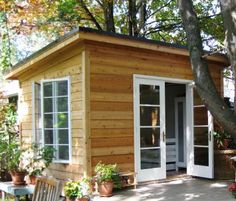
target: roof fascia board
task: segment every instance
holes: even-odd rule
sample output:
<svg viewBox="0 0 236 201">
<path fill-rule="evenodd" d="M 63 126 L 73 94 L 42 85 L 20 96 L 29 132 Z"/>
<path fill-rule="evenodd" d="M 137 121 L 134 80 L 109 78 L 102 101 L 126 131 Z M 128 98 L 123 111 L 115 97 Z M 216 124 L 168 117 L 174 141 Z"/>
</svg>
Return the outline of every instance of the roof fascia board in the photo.
<svg viewBox="0 0 236 201">
<path fill-rule="evenodd" d="M 149 43 L 145 41 L 140 41 L 135 39 L 117 38 L 113 37 L 115 36 L 103 35 L 95 33 L 91 33 L 80 31 L 80 38 L 87 40 L 112 44 L 126 46 L 132 47 L 145 49 L 162 52 L 167 53 L 175 54 L 185 56 L 189 56 L 189 52 L 188 49 L 161 45 L 152 43 Z M 211 55 L 207 57 L 207 60 L 224 63 L 228 64 L 228 60 L 222 55 Z"/>
<path fill-rule="evenodd" d="M 174 54 L 185 56 L 189 56 L 189 53 L 187 49 L 168 46 L 157 44 L 152 43 L 148 43 L 148 39 L 147 41 L 141 41 L 134 39 L 129 39 L 120 37 L 118 38 L 114 36 L 107 35 L 94 32 L 90 32 L 81 30 L 82 31 L 76 32 L 71 36 L 70 37 L 66 37 L 61 41 L 57 43 L 53 46 L 46 49 L 45 50 L 44 52 L 33 55 L 29 60 L 22 64 L 19 64 L 19 67 L 17 67 L 10 72 L 4 77 L 7 79 L 16 79 L 20 74 L 24 72 L 31 66 L 44 59 L 48 56 L 71 44 L 75 42 L 78 42 L 84 40 L 99 42 L 104 43 L 126 46 L 151 50 L 156 51 Z M 223 56 L 219 55 L 215 56 L 214 55 L 206 57 L 209 60 L 223 63 L 228 64 L 228 59 Z"/>
</svg>

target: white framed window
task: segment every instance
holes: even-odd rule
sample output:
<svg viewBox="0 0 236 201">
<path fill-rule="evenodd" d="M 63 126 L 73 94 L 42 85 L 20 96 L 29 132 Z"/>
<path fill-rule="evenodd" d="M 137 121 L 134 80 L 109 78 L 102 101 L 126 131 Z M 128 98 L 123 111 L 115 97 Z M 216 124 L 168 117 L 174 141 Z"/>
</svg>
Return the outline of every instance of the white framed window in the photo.
<svg viewBox="0 0 236 201">
<path fill-rule="evenodd" d="M 34 105 L 34 111 L 35 111 L 33 119 L 35 123 L 34 130 L 34 138 L 36 143 L 45 146 L 52 147 L 56 150 L 54 162 L 63 163 L 69 163 L 71 160 L 71 138 L 70 103 L 70 81 L 69 76 L 65 78 L 46 80 L 42 80 L 40 84 L 41 106 L 41 111 L 39 124 L 40 129 L 40 133 L 38 137 L 36 130 L 37 130 L 37 105 Z M 37 96 L 35 96 L 35 103 L 37 104 Z"/>
</svg>

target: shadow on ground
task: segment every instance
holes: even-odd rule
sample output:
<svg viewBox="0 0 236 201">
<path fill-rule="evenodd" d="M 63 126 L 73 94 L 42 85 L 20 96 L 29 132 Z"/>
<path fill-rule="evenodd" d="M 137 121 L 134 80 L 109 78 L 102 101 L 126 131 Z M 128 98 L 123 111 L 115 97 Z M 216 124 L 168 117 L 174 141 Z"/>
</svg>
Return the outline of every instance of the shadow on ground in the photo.
<svg viewBox="0 0 236 201">
<path fill-rule="evenodd" d="M 174 181 L 163 183 L 158 183 L 154 184 L 142 185 L 138 186 L 137 189 L 128 189 L 115 192 L 113 196 L 108 198 L 101 198 L 96 196 L 91 200 L 96 201 L 200 201 L 198 200 L 205 201 L 231 201 L 235 200 L 227 189 L 227 187 L 230 182 L 220 181 L 214 181 L 202 179 L 183 179 L 181 180 Z"/>
</svg>

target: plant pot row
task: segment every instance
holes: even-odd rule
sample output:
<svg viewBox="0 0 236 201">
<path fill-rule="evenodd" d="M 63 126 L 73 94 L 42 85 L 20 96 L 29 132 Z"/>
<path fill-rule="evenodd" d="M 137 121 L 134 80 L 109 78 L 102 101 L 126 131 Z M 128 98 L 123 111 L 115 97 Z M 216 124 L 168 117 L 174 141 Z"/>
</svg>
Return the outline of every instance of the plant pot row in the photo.
<svg viewBox="0 0 236 201">
<path fill-rule="evenodd" d="M 36 183 L 37 177 L 33 175 L 28 175 L 26 174 L 28 173 L 24 172 L 11 171 L 10 173 L 12 180 L 13 184 L 16 185 L 23 185 L 30 184 L 35 185 Z"/>
</svg>

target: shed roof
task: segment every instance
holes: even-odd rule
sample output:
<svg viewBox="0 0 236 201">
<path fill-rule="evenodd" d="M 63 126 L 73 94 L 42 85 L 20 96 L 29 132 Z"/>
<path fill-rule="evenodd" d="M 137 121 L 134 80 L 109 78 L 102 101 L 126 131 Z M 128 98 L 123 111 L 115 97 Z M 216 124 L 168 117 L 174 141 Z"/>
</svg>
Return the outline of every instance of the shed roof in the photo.
<svg viewBox="0 0 236 201">
<path fill-rule="evenodd" d="M 6 79 L 17 79 L 18 76 L 23 73 L 36 63 L 41 61 L 50 55 L 53 54 L 62 49 L 80 41 L 87 40 L 106 43 L 117 45 L 129 46 L 130 47 L 140 48 L 163 52 L 180 55 L 188 56 L 189 54 L 187 47 L 178 44 L 174 44 L 153 40 L 148 39 L 141 37 L 134 37 L 126 35 L 114 33 L 107 32 L 84 27 L 80 27 L 59 38 L 33 54 L 16 64 L 6 75 Z M 220 54 L 209 55 L 208 59 L 213 61 L 220 62 L 227 64 L 229 62 L 224 54 Z"/>
</svg>

